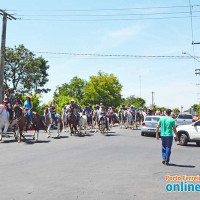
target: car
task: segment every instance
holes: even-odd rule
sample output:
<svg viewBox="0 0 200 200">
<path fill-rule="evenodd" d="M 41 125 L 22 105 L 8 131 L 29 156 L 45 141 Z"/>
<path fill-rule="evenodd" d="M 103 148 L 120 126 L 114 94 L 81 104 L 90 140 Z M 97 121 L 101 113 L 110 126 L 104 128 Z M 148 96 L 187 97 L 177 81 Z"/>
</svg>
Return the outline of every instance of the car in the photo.
<svg viewBox="0 0 200 200">
<path fill-rule="evenodd" d="M 199 121 L 193 123 L 189 125 L 181 125 L 177 127 L 178 139 L 181 146 L 183 146 L 187 145 L 188 142 L 196 142 L 197 146 L 200 146 L 200 120 L 197 120 Z"/>
<path fill-rule="evenodd" d="M 141 136 L 148 135 L 156 135 L 156 128 L 161 117 L 164 117 L 162 116 L 146 116 L 143 123 L 142 122 Z M 159 130 L 159 135 L 160 133 L 160 128 Z"/>
<path fill-rule="evenodd" d="M 192 124 L 193 120 L 193 115 L 191 114 L 179 114 L 175 120 L 176 124 L 176 126 L 183 125 L 185 125 Z"/>
</svg>

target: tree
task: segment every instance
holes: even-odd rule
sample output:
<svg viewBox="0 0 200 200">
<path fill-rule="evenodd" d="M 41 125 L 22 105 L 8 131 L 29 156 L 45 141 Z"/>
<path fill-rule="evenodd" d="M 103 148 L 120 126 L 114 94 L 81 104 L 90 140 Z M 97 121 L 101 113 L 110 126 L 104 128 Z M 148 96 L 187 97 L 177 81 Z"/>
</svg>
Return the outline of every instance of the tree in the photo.
<svg viewBox="0 0 200 200">
<path fill-rule="evenodd" d="M 90 80 L 88 81 L 86 85 L 83 89 L 84 95 L 83 103 L 97 104 L 102 103 L 106 106 L 116 106 L 120 105 L 121 101 L 121 94 L 122 86 L 119 81 L 117 77 L 116 77 L 112 74 L 107 74 L 102 72 L 98 72 L 97 76 L 90 76 Z"/>
<path fill-rule="evenodd" d="M 200 115 L 200 105 L 198 104 L 194 104 L 192 107 L 195 113 L 199 115 Z"/>
<path fill-rule="evenodd" d="M 71 98 L 75 99 L 78 103 L 80 103 L 84 96 L 83 89 L 85 87 L 86 83 L 86 81 L 76 76 L 72 78 L 69 83 L 62 84 L 62 86 L 58 87 L 54 93 L 54 99 L 56 103 L 57 104 L 59 105 L 58 110 L 59 108 L 59 113 L 63 107 L 68 103 L 69 103 Z"/>
<path fill-rule="evenodd" d="M 139 97 L 134 97 L 136 96 L 132 95 L 128 97 L 127 97 L 124 102 L 125 105 L 129 106 L 134 105 L 135 108 L 138 109 L 141 107 L 143 108 L 146 102 L 145 101 L 145 100 Z"/>
<path fill-rule="evenodd" d="M 180 112 L 179 108 L 174 108 L 173 111 L 175 114 L 179 114 Z"/>
<path fill-rule="evenodd" d="M 51 90 L 43 88 L 44 86 L 48 81 L 48 75 L 47 71 L 49 67 L 46 60 L 41 57 L 35 57 L 35 54 L 24 47 L 24 45 L 20 45 L 17 47 L 11 48 L 7 48 L 6 51 L 5 63 L 4 78 L 4 82 L 5 88 L 9 88 L 13 90 L 15 93 L 19 93 L 22 94 L 35 92 L 36 93 L 40 93 L 44 92 L 46 93 Z"/>
</svg>

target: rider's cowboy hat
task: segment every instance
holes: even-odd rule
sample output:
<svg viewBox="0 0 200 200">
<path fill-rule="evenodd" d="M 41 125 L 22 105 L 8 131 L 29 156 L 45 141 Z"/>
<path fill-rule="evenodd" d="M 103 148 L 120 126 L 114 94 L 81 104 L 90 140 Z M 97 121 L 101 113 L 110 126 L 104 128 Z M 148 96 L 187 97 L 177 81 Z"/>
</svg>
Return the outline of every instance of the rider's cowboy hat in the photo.
<svg viewBox="0 0 200 200">
<path fill-rule="evenodd" d="M 31 98 L 28 94 L 26 97 L 27 98 Z"/>
<path fill-rule="evenodd" d="M 129 106 L 134 108 L 134 106 L 133 105 Z"/>
<path fill-rule="evenodd" d="M 75 102 L 75 100 L 73 99 L 71 99 L 71 102 Z"/>
</svg>

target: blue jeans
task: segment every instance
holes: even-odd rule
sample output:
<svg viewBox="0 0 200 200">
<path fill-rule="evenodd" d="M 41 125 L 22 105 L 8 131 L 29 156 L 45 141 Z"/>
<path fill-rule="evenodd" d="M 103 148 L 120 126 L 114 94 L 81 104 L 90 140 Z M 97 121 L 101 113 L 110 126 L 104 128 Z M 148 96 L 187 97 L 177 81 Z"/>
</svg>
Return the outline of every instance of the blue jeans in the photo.
<svg viewBox="0 0 200 200">
<path fill-rule="evenodd" d="M 162 141 L 162 157 L 165 161 L 165 163 L 168 163 L 170 159 L 171 151 L 172 144 L 173 140 L 173 136 L 168 136 L 164 137 L 161 137 Z"/>
<path fill-rule="evenodd" d="M 32 114 L 30 110 L 28 110 L 27 113 L 29 118 L 29 122 L 32 123 Z"/>
</svg>

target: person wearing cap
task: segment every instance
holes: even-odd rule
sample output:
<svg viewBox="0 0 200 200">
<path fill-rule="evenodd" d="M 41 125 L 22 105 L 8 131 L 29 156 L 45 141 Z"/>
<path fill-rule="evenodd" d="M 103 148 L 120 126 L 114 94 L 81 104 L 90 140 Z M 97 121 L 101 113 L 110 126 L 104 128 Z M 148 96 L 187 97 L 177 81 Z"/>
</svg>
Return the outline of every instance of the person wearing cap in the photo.
<svg viewBox="0 0 200 200">
<path fill-rule="evenodd" d="M 12 90 L 8 89 L 4 92 L 6 92 L 4 98 L 3 102 L 5 102 L 7 109 L 9 113 L 9 121 L 12 121 L 13 117 L 13 107 L 15 100 L 13 96 L 11 95 L 11 91 Z"/>
<path fill-rule="evenodd" d="M 73 99 L 71 100 L 70 109 L 71 114 L 72 113 L 76 110 L 78 106 L 75 104 L 75 100 Z"/>
<path fill-rule="evenodd" d="M 32 112 L 31 111 L 33 107 L 33 102 L 31 101 L 31 97 L 30 96 L 26 96 L 26 101 L 24 103 L 24 107 L 27 111 L 28 116 L 30 124 L 32 124 Z"/>
</svg>

